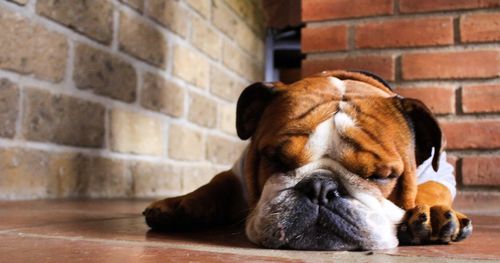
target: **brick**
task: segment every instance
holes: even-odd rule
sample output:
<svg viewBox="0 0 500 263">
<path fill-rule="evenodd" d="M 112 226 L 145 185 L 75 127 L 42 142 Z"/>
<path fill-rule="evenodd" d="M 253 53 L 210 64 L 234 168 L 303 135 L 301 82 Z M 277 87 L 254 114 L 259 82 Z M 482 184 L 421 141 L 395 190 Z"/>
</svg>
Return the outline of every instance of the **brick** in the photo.
<svg viewBox="0 0 500 263">
<path fill-rule="evenodd" d="M 436 18 L 401 19 L 375 23 L 372 22 L 356 26 L 355 45 L 359 48 L 376 48 L 399 47 L 430 46 L 433 45 L 442 45 L 453 44 L 454 40 L 453 29 L 453 19 L 450 17 L 439 17 Z"/>
<path fill-rule="evenodd" d="M 336 25 L 332 26 L 315 27 L 313 28 L 309 27 L 303 28 L 301 34 L 301 49 L 303 53 L 312 52 L 335 51 L 346 50 L 348 49 L 347 36 L 347 25 Z"/>
<path fill-rule="evenodd" d="M 39 198 L 46 197 L 47 193 L 47 186 L 49 182 L 49 159 L 47 154 L 43 152 L 35 150 L 26 150 L 15 148 L 0 148 L 0 169 L 2 172 L 0 175 L 0 199 L 18 199 Z"/>
<path fill-rule="evenodd" d="M 113 109 L 111 113 L 110 122 L 110 140 L 111 150 L 118 152 L 151 155 L 159 156 L 163 155 L 165 138 L 161 121 L 157 118 L 151 117 L 138 113 L 117 109 Z"/>
<path fill-rule="evenodd" d="M 135 69 L 128 63 L 117 57 L 106 52 L 80 43 L 76 48 L 73 77 L 76 87 L 85 90 L 91 90 L 100 95 L 127 102 L 133 102 L 136 97 L 136 89 L 137 77 Z"/>
<path fill-rule="evenodd" d="M 441 86 L 439 87 L 411 87 L 399 88 L 395 89 L 395 92 L 405 97 L 418 99 L 425 103 L 425 105 L 429 107 L 433 113 L 438 114 L 446 114 L 455 113 L 455 88 L 450 86 L 446 87 Z"/>
<path fill-rule="evenodd" d="M 217 107 L 216 102 L 204 96 L 193 93 L 190 94 L 191 99 L 189 107 L 188 119 L 193 122 L 206 127 L 213 128 L 216 123 L 217 111 Z"/>
<path fill-rule="evenodd" d="M 217 60 L 221 57 L 221 47 L 222 43 L 221 41 L 221 37 L 218 32 L 209 27 L 207 22 L 197 17 L 193 16 L 192 22 L 192 26 L 191 39 L 192 44 L 208 55 Z M 201 2 L 208 2 L 206 1 L 198 1 Z"/>
<path fill-rule="evenodd" d="M 265 17 L 265 13 L 262 6 L 260 6 L 258 1 L 246 0 L 225 0 L 225 2 L 237 15 L 239 17 L 246 23 L 259 35 L 263 36 L 265 25 L 266 18 Z"/>
<path fill-rule="evenodd" d="M 462 42 L 491 42 L 500 41 L 500 12 L 493 13 L 470 14 L 462 16 L 460 20 L 460 37 Z"/>
<path fill-rule="evenodd" d="M 184 100 L 185 94 L 184 89 L 180 87 L 176 84 L 170 81 L 169 81 L 158 75 L 150 73 L 146 73 L 144 76 L 141 100 L 141 105 L 145 108 L 167 114 L 174 117 L 181 117 L 184 111 Z"/>
<path fill-rule="evenodd" d="M 252 9 L 254 9 L 254 5 L 256 5 L 250 0 L 224 0 L 227 5 L 228 6 L 241 18 L 245 18 L 243 19 L 250 18 L 252 15 Z"/>
<path fill-rule="evenodd" d="M 218 118 L 219 120 L 218 125 L 218 129 L 222 131 L 232 135 L 236 135 L 236 106 L 233 104 L 219 104 L 218 111 Z"/>
<path fill-rule="evenodd" d="M 124 3 L 136 10 L 140 12 L 142 12 L 144 8 L 144 0 L 120 0 L 120 2 Z"/>
<path fill-rule="evenodd" d="M 68 49 L 68 45 L 65 37 L 61 34 L 49 31 L 39 25 L 35 25 L 25 18 L 18 14 L 8 12 L 4 9 L 0 9 L 0 69 L 16 71 L 21 74 L 32 74 L 37 78 L 57 82 L 63 79 L 65 72 Z"/>
<path fill-rule="evenodd" d="M 87 147 L 102 147 L 104 140 L 104 107 L 99 104 L 64 95 L 57 95 L 44 91 L 36 89 L 27 89 L 24 100 L 23 105 L 24 110 L 22 122 L 22 134 L 25 139 L 29 140 L 55 143 L 69 145 Z"/>
<path fill-rule="evenodd" d="M 447 154 L 447 162 L 453 166 L 454 170 L 455 171 L 454 176 L 456 176 L 456 172 L 458 168 L 457 167 L 457 163 L 459 158 L 456 156 Z"/>
<path fill-rule="evenodd" d="M 169 158 L 181 160 L 191 160 L 191 161 L 204 159 L 203 134 L 197 131 L 190 128 L 179 125 L 171 125 L 169 129 L 169 135 L 168 150 Z"/>
<path fill-rule="evenodd" d="M 16 122 L 19 111 L 19 91 L 18 86 L 6 79 L 0 79 L 0 137 L 13 138 L 16 132 Z"/>
<path fill-rule="evenodd" d="M 38 0 L 36 6 L 37 13 L 53 20 L 74 30 L 90 37 L 100 42 L 108 44 L 111 43 L 113 31 L 112 25 L 113 21 L 113 7 L 111 2 L 107 0 L 85 0 L 87 1 L 73 0 L 58 1 L 50 0 Z"/>
<path fill-rule="evenodd" d="M 383 78 L 390 81 L 395 80 L 395 66 L 393 57 L 389 56 L 360 56 L 356 57 L 335 58 L 329 59 L 307 59 L 302 61 L 302 75 L 306 76 L 326 70 L 342 69 L 349 70 L 366 70 L 377 74 Z"/>
<path fill-rule="evenodd" d="M 464 185 L 487 186 L 500 186 L 500 169 L 497 168 L 500 167 L 500 156 L 472 156 L 470 157 L 464 157 L 462 160 L 462 180 Z"/>
<path fill-rule="evenodd" d="M 264 45 L 263 40 L 258 37 L 246 24 L 242 23 L 238 23 L 238 29 L 236 35 L 236 41 L 241 48 L 249 54 L 251 54 L 257 61 L 262 61 L 264 57 Z"/>
<path fill-rule="evenodd" d="M 243 90 L 247 85 L 247 84 L 241 81 L 236 78 L 229 75 L 222 70 L 217 67 L 213 66 L 211 69 L 210 92 L 215 95 L 228 101 L 232 102 L 236 102 L 239 96 Z"/>
<path fill-rule="evenodd" d="M 245 54 L 240 50 L 232 43 L 225 41 L 224 40 L 223 47 L 223 62 L 225 66 L 231 69 L 237 73 L 241 75 L 243 74 L 242 63 L 244 59 Z M 251 60 L 247 60 L 248 63 Z"/>
<path fill-rule="evenodd" d="M 408 13 L 421 12 L 452 10 L 468 9 L 479 8 L 489 8 L 496 7 L 500 6 L 500 0 L 479 0 L 475 1 L 465 0 L 417 0 L 419 1 L 411 0 L 400 0 L 399 6 L 400 11 L 404 13 Z"/>
<path fill-rule="evenodd" d="M 187 10 L 181 6 L 180 1 L 176 1 L 170 0 L 171 1 L 159 0 L 148 0 L 145 13 L 150 17 L 157 21 L 182 37 L 186 37 L 188 32 L 188 24 L 189 14 Z"/>
<path fill-rule="evenodd" d="M 492 84 L 490 85 L 480 85 L 466 86 L 462 88 L 462 108 L 463 112 L 467 113 L 482 112 L 500 112 L 500 85 L 496 84 Z"/>
<path fill-rule="evenodd" d="M 83 159 L 83 155 L 76 153 L 64 153 L 58 154 L 50 153 L 43 153 L 49 157 L 49 176 L 46 195 L 47 197 L 56 198 L 79 197 L 84 191 L 81 182 L 85 181 L 87 177 L 92 175 L 83 174 L 81 173 L 82 169 L 81 160 Z"/>
<path fill-rule="evenodd" d="M 191 192 L 208 183 L 217 173 L 222 172 L 218 169 L 217 169 L 212 165 L 194 165 L 186 165 L 181 168 L 182 174 L 182 193 L 185 194 Z"/>
<path fill-rule="evenodd" d="M 87 196 L 93 198 L 127 197 L 131 196 L 132 191 L 131 186 L 133 185 L 131 176 L 126 173 L 126 169 L 124 161 L 111 159 L 100 157 L 89 157 L 84 159 L 84 166 L 83 171 L 80 171 L 80 179 L 86 175 L 89 177 L 87 187 L 83 188 L 80 184 L 79 189 L 85 189 L 83 196 Z"/>
<path fill-rule="evenodd" d="M 258 36 L 265 37 L 265 31 L 267 18 L 265 16 L 264 8 L 264 4 L 257 1 L 248 0 L 244 1 L 238 0 L 225 0 L 226 4 L 249 26 Z M 296 20 L 300 20 L 299 16 Z"/>
<path fill-rule="evenodd" d="M 405 54 L 402 57 L 402 75 L 405 80 L 422 79 L 441 79 L 464 78 L 481 78 L 496 77 L 500 75 L 500 51 L 490 50 L 482 50 L 478 51 L 439 52 L 441 53 L 433 52 Z"/>
<path fill-rule="evenodd" d="M 175 196 L 185 194 L 190 192 L 209 182 L 218 171 L 210 165 L 199 165 L 195 164 L 181 165 L 167 163 L 135 162 L 131 167 L 131 172 L 135 182 L 133 186 L 134 190 L 134 196 L 139 197 L 156 197 Z"/>
<path fill-rule="evenodd" d="M 302 0 L 302 20 L 305 21 L 331 20 L 336 19 L 360 17 L 393 14 L 393 0 Z"/>
<path fill-rule="evenodd" d="M 245 144 L 241 142 L 234 141 L 226 139 L 225 138 L 213 135 L 208 135 L 206 143 L 206 159 L 213 163 L 227 165 L 231 165 L 238 159 L 242 152 L 244 148 Z"/>
<path fill-rule="evenodd" d="M 132 191 L 132 177 L 126 173 L 126 169 L 124 161 L 105 158 L 101 157 L 83 156 L 79 156 L 77 162 L 80 166 L 78 172 L 78 179 L 77 190 L 78 196 L 97 198 L 123 197 L 127 197 L 131 195 Z"/>
<path fill-rule="evenodd" d="M 238 21 L 236 18 L 221 0 L 214 0 L 212 3 L 212 23 L 218 28 L 225 34 L 232 39 L 236 35 L 238 26 Z"/>
<path fill-rule="evenodd" d="M 207 59 L 201 55 L 190 49 L 181 45 L 177 45 L 174 50 L 173 67 L 173 74 L 199 87 L 204 89 L 208 88 L 209 81 L 210 75 L 209 77 L 210 66 Z"/>
<path fill-rule="evenodd" d="M 207 1 L 191 0 L 187 0 L 187 3 L 195 10 L 204 17 L 206 18 L 210 18 L 211 6 L 211 1 Z"/>
<path fill-rule="evenodd" d="M 167 41 L 160 31 L 144 22 L 138 18 L 133 17 L 123 12 L 120 15 L 119 46 L 121 50 L 133 56 L 159 67 L 164 67 L 166 62 L 167 50 Z"/>
<path fill-rule="evenodd" d="M 179 167 L 171 164 L 146 162 L 135 162 L 130 168 L 132 176 L 134 182 L 133 187 L 133 192 L 135 197 L 149 197 L 168 196 L 172 196 L 181 194 L 182 184 L 182 172 Z"/>
<path fill-rule="evenodd" d="M 250 56 L 246 54 L 241 50 L 232 44 L 228 42 L 223 42 L 223 63 L 229 68 L 248 80 L 253 81 L 261 81 L 263 78 L 263 72 L 262 65 L 255 62 Z"/>
<path fill-rule="evenodd" d="M 239 57 L 241 58 L 240 63 L 241 74 L 243 77 L 251 82 L 263 81 L 264 77 L 264 66 L 262 62 L 254 61 L 251 60 L 252 57 L 249 56 L 245 54 L 246 55 Z"/>
<path fill-rule="evenodd" d="M 141 197 L 156 197 L 175 196 L 185 194 L 193 191 L 210 181 L 219 171 L 210 165 L 200 165 L 196 164 L 182 165 L 175 165 L 167 163 L 150 163 L 143 162 L 134 164 L 131 169 L 135 181 L 134 188 L 134 196 Z"/>
<path fill-rule="evenodd" d="M 1 198 L 19 199 L 34 198 L 91 197 L 95 198 L 106 197 L 126 197 L 131 195 L 131 176 L 127 175 L 123 161 L 72 153 L 66 153 L 58 154 L 29 149 L 12 148 L 14 149 L 0 149 L 0 168 L 3 172 L 0 181 Z M 4 190 L 2 186 L 9 188 Z"/>
<path fill-rule="evenodd" d="M 469 121 L 442 122 L 441 127 L 447 139 L 447 149 L 492 149 L 500 147 L 500 121 L 494 120 L 467 120 Z"/>
<path fill-rule="evenodd" d="M 62 154 L 50 154 L 49 169 L 49 183 L 47 187 L 47 196 L 60 198 L 75 197 L 109 198 L 112 197 L 127 197 L 131 195 L 133 182 L 131 175 L 126 172 L 126 167 L 123 160 L 113 159 L 102 157 L 92 156 L 76 153 L 64 153 Z"/>
</svg>

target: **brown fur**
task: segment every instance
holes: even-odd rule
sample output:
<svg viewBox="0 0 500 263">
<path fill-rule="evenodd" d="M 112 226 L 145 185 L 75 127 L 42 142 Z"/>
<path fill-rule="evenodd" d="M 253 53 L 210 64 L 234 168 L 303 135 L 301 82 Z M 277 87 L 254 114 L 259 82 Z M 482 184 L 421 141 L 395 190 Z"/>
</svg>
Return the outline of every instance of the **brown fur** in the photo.
<svg viewBox="0 0 500 263">
<path fill-rule="evenodd" d="M 363 177 L 368 178 L 373 175 L 382 176 L 388 176 L 392 174 L 402 174 L 400 181 L 400 186 L 403 190 L 396 193 L 392 191 L 397 182 L 395 181 L 380 187 L 386 197 L 390 197 L 397 204 L 408 209 L 413 207 L 416 191 L 415 173 L 416 168 L 412 150 L 412 135 L 409 129 L 401 131 L 401 127 L 406 127 L 406 121 L 392 97 L 396 95 L 377 81 L 362 74 L 342 71 L 333 71 L 306 78 L 288 86 L 280 85 L 272 101 L 265 111 L 256 131 L 252 137 L 247 163 L 252 164 L 247 166 L 246 174 L 249 186 L 252 206 L 258 201 L 259 195 L 268 177 L 283 168 L 275 165 L 276 161 L 272 156 L 280 156 L 288 170 L 304 165 L 310 161 L 310 155 L 305 148 L 308 137 L 319 123 L 331 117 L 337 110 L 338 105 L 342 98 L 337 89 L 332 86 L 324 76 L 331 76 L 346 80 L 346 90 L 342 100 L 352 102 L 355 106 L 347 110 L 360 122 L 366 123 L 370 131 L 355 129 L 348 131 L 344 139 L 355 142 L 354 146 L 343 153 L 342 164 Z M 388 102 L 393 103 L 393 107 L 387 107 Z M 360 149 L 360 145 L 368 148 Z"/>
<path fill-rule="evenodd" d="M 146 215 L 147 222 L 152 228 L 160 230 L 171 231 L 200 228 L 208 226 L 224 225 L 232 222 L 243 221 L 248 211 L 239 179 L 235 177 L 233 173 L 227 171 L 217 175 L 207 184 L 188 194 L 182 196 L 160 200 L 150 204 L 143 214 Z M 166 218 L 161 215 L 171 215 Z M 146 214 L 150 214 L 149 218 Z"/>
<path fill-rule="evenodd" d="M 470 221 L 463 215 L 451 209 L 451 196 L 447 188 L 438 183 L 428 182 L 417 187 L 416 178 L 416 155 L 413 134 L 404 111 L 418 109 L 419 104 L 411 101 L 406 104 L 395 98 L 396 94 L 377 80 L 361 73 L 342 71 L 326 71 L 287 86 L 281 83 L 267 84 L 254 84 L 245 90 L 238 104 L 237 128 L 239 136 L 245 139 L 252 137 L 246 157 L 244 171 L 248 194 L 249 210 L 253 208 L 259 199 L 263 187 L 270 175 L 276 172 L 297 168 L 311 161 L 311 155 L 305 146 L 310 135 L 318 124 L 331 117 L 338 109 L 340 100 L 348 101 L 351 106 L 345 109 L 363 127 L 370 127 L 370 130 L 356 129 L 348 129 L 341 138 L 350 145 L 342 154 L 341 163 L 352 171 L 367 179 L 374 177 L 393 178 L 391 182 L 378 186 L 384 196 L 408 212 L 405 223 L 409 243 L 419 243 L 438 240 L 442 242 L 462 239 L 470 235 Z M 170 198 L 152 203 L 144 212 L 149 226 L 161 228 L 170 224 L 176 228 L 175 220 L 193 225 L 211 225 L 228 223 L 242 217 L 248 211 L 243 199 L 241 187 L 235 175 L 229 171 L 218 175 L 208 184 L 189 194 L 175 198 Z M 337 89 L 328 82 L 327 76 L 333 76 L 343 80 L 346 87 L 345 94 L 339 94 Z M 418 118 L 421 114 L 432 119 L 425 108 L 415 113 Z M 416 229 L 428 229 L 422 233 Z M 448 229 L 451 224 L 454 228 Z"/>
</svg>

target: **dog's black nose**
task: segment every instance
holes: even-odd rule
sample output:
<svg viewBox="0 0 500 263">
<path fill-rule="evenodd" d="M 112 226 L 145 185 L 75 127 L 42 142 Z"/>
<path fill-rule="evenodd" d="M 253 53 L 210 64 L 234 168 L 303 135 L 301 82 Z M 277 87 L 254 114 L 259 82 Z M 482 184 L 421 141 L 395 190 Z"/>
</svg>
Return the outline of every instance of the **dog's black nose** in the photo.
<svg viewBox="0 0 500 263">
<path fill-rule="evenodd" d="M 306 178 L 297 183 L 294 189 L 304 194 L 315 204 L 324 205 L 329 203 L 334 199 L 339 197 L 338 184 L 333 180 L 329 178 L 319 177 L 314 176 L 312 177 Z"/>
</svg>

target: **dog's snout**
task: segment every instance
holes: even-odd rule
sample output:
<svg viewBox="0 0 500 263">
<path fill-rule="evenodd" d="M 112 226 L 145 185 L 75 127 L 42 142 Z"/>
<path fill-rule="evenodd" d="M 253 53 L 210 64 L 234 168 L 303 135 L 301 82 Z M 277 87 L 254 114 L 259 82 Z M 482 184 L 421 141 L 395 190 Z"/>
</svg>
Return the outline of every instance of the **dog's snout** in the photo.
<svg viewBox="0 0 500 263">
<path fill-rule="evenodd" d="M 313 177 L 311 178 L 307 178 L 302 180 L 295 186 L 295 190 L 305 195 L 309 200 L 315 204 L 324 205 L 329 203 L 335 198 L 339 197 L 338 183 L 331 179 L 321 177 L 317 178 Z"/>
</svg>

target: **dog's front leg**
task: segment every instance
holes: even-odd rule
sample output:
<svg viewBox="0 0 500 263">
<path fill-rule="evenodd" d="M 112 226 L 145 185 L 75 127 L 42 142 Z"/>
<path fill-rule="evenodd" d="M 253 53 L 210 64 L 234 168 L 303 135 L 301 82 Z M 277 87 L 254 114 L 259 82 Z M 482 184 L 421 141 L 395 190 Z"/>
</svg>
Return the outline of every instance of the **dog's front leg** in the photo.
<svg viewBox="0 0 500 263">
<path fill-rule="evenodd" d="M 228 224 L 245 218 L 248 209 L 242 189 L 240 181 L 230 170 L 217 175 L 207 184 L 188 194 L 178 197 L 168 198 L 151 203 L 145 210 L 143 214 L 149 227 L 156 230 L 169 231 L 179 231 Z"/>
</svg>

